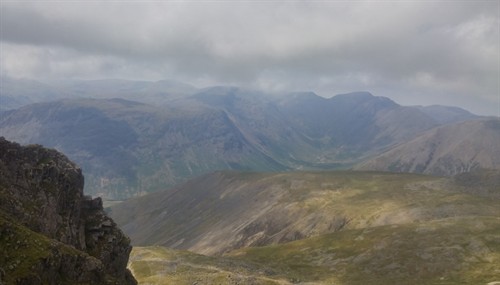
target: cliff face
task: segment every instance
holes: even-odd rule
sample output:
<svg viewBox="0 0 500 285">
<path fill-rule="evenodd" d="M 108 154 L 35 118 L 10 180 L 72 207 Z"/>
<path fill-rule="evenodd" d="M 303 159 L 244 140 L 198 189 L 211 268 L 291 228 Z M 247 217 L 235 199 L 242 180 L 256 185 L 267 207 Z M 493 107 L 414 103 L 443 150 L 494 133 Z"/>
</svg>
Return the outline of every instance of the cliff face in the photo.
<svg viewBox="0 0 500 285">
<path fill-rule="evenodd" d="M 54 150 L 46 149 L 36 145 L 23 147 L 0 138 L 0 250 L 3 254 L 0 258 L 0 284 L 75 284 L 136 284 L 135 280 L 126 267 L 131 248 L 129 240 L 109 217 L 104 213 L 101 200 L 83 196 L 83 188 L 84 180 L 80 169 L 63 155 Z"/>
</svg>

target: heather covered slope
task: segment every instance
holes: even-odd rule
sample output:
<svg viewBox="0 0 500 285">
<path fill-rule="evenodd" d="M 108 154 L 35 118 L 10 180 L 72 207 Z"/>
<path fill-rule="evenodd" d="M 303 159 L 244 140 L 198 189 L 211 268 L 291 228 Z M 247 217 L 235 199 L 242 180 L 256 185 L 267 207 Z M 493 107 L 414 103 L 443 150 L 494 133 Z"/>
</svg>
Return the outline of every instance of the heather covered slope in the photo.
<svg viewBox="0 0 500 285">
<path fill-rule="evenodd" d="M 500 169 L 500 119 L 487 119 L 467 121 L 443 126 L 429 131 L 406 143 L 400 145 L 374 158 L 360 164 L 354 169 L 363 170 L 371 170 L 420 173 L 439 175 L 452 175 L 482 168 L 493 169 Z"/>
<path fill-rule="evenodd" d="M 488 284 L 500 281 L 500 227 L 499 188 L 500 171 L 481 170 L 448 178 L 419 175 L 373 172 L 317 172 L 264 174 L 252 173 L 218 173 L 197 179 L 169 192 L 159 192 L 125 202 L 111 208 L 111 214 L 125 217 L 117 220 L 138 244 L 150 246 L 134 248 L 129 265 L 139 281 L 154 284 L 239 284 L 404 284 Z M 187 249 L 216 256 L 207 256 L 177 249 Z"/>
<path fill-rule="evenodd" d="M 498 218 L 484 217 L 458 219 L 450 218 L 430 222 L 376 227 L 367 229 L 356 229 L 333 233 L 278 245 L 241 249 L 217 258 L 161 247 L 134 247 L 129 266 L 140 283 L 157 284 L 247 284 L 314 284 L 318 285 L 337 284 L 341 285 L 360 284 L 449 284 L 495 284 L 500 281 L 500 222 Z"/>
<path fill-rule="evenodd" d="M 286 277 L 291 283 L 302 282 L 312 282 L 312 284 L 488 284 L 500 281 L 500 222 L 498 217 L 459 217 L 441 219 L 425 222 L 419 222 L 400 225 L 381 226 L 372 228 L 348 230 L 280 245 L 260 248 L 248 248 L 228 254 L 236 259 L 259 264 L 271 271 L 277 273 L 275 278 Z"/>
<path fill-rule="evenodd" d="M 160 245 L 207 254 L 221 254 L 238 248 L 276 244 L 349 229 L 359 229 L 387 225 L 429 221 L 452 217 L 466 217 L 471 215 L 500 216 L 498 201 L 466 193 L 459 182 L 450 179 L 420 175 L 371 172 L 359 172 L 340 171 L 336 172 L 294 172 L 269 174 L 253 173 L 220 172 L 204 176 L 172 189 L 132 199 L 112 207 L 109 213 L 131 238 L 135 246 Z M 497 185 L 492 184 L 489 188 L 490 193 L 498 193 Z"/>
</svg>

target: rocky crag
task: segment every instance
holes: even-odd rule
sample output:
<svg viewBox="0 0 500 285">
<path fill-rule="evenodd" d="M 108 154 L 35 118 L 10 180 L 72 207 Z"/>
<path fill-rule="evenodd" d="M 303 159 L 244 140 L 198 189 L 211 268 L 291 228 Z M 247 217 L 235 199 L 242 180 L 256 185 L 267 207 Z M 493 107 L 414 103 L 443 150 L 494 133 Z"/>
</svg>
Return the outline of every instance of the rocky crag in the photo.
<svg viewBox="0 0 500 285">
<path fill-rule="evenodd" d="M 94 199 L 83 195 L 84 179 L 80 169 L 63 155 L 54 150 L 47 149 L 38 145 L 22 146 L 0 138 L 0 253 L 0 284 L 138 284 L 126 267 L 131 249 L 130 241 L 105 213 L 100 198 Z"/>
</svg>

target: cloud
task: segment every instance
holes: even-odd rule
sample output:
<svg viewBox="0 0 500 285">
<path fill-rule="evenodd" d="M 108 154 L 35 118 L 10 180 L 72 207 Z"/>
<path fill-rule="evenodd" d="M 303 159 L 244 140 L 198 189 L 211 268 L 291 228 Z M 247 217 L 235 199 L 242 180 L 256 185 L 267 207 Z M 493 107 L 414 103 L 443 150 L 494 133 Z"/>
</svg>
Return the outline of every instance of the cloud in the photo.
<svg viewBox="0 0 500 285">
<path fill-rule="evenodd" d="M 188 1 L 145 2 L 89 1 L 54 2 L 41 1 L 37 2 L 2 2 L 1 69 L 4 74 L 36 78 L 91 78 L 116 77 L 136 79 L 153 79 L 171 78 L 191 82 L 234 84 L 278 90 L 312 90 L 326 96 L 354 90 L 368 90 L 394 97 L 402 103 L 436 102 L 445 103 L 451 98 L 479 99 L 485 103 L 482 112 L 496 113 L 495 102 L 499 102 L 499 66 L 500 60 L 499 9 L 497 1 L 364 1 L 343 2 L 261 1 L 256 2 Z"/>
</svg>

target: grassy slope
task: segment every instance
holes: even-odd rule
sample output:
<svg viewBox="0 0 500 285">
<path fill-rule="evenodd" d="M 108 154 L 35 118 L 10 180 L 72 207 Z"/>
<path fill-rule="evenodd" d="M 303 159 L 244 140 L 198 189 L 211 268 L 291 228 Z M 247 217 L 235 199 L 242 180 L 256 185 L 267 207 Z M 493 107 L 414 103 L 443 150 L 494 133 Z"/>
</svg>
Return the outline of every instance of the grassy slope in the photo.
<svg viewBox="0 0 500 285">
<path fill-rule="evenodd" d="M 207 257 L 184 251 L 177 251 L 160 247 L 136 247 L 132 253 L 130 266 L 141 284 L 171 284 L 158 281 L 180 284 L 245 284 L 266 284 L 272 280 L 278 284 L 309 282 L 316 284 L 485 284 L 500 280 L 500 209 L 497 198 L 498 185 L 490 185 L 491 191 L 476 193 L 473 179 L 484 180 L 482 176 L 467 177 L 466 182 L 419 175 L 402 175 L 382 173 L 334 172 L 315 173 L 308 172 L 278 174 L 259 176 L 232 174 L 248 183 L 248 179 L 266 179 L 270 182 L 289 186 L 277 205 L 300 209 L 305 213 L 320 213 L 325 216 L 341 213 L 349 218 L 349 222 L 342 230 L 331 233 L 310 231 L 310 237 L 292 242 L 260 247 L 236 249 L 219 258 Z M 301 217 L 291 226 L 303 229 L 308 220 Z M 165 264 L 177 263 L 176 271 Z M 244 281 L 235 281 L 236 275 Z"/>
<path fill-rule="evenodd" d="M 473 218 L 451 218 L 425 223 L 415 223 L 403 225 L 384 226 L 360 230 L 349 230 L 276 246 L 244 249 L 231 253 L 234 258 L 255 262 L 279 272 L 291 279 L 329 284 L 337 282 L 341 284 L 482 284 L 500 280 L 500 219 L 489 217 Z"/>
<path fill-rule="evenodd" d="M 188 252 L 156 247 L 140 247 L 133 250 L 129 266 L 133 271 L 140 284 L 199 284 L 253 284 L 248 281 L 252 280 L 257 284 L 291 284 L 305 282 L 316 284 L 485 284 L 500 280 L 500 218 L 484 217 L 476 218 L 451 218 L 425 223 L 415 223 L 404 225 L 383 226 L 360 230 L 348 230 L 279 245 L 241 249 L 219 258 L 209 257 Z"/>
<path fill-rule="evenodd" d="M 0 267 L 0 284 L 28 284 L 37 280 L 43 284 L 48 284 L 52 282 L 62 282 L 59 284 L 77 284 L 86 285 L 90 282 L 77 282 L 74 276 L 79 276 L 86 272 L 79 271 L 92 270 L 97 271 L 97 267 L 102 267 L 101 262 L 97 259 L 68 245 L 49 238 L 15 222 L 0 210 L 0 264 L 4 268 Z M 112 277 L 107 277 L 111 281 Z M 65 260 L 67 264 L 63 263 Z"/>
<path fill-rule="evenodd" d="M 425 221 L 449 217 L 475 215 L 500 216 L 500 208 L 496 201 L 455 191 L 447 179 L 423 175 L 341 171 L 337 172 L 297 172 L 268 174 L 248 173 L 218 173 L 200 178 L 173 190 L 154 194 L 128 201 L 111 208 L 111 215 L 131 238 L 134 245 L 160 245 L 193 251 L 204 254 L 218 254 L 242 247 L 275 244 L 337 231 L 343 229 L 358 229 L 375 226 Z"/>
<path fill-rule="evenodd" d="M 129 267 L 140 284 L 271 284 L 288 284 L 284 278 L 278 278 L 271 276 L 267 276 L 263 271 L 263 267 L 253 263 L 239 260 L 233 258 L 211 257 L 197 254 L 187 251 L 175 250 L 162 247 L 157 246 L 153 247 L 134 247 L 129 263 Z"/>
</svg>

